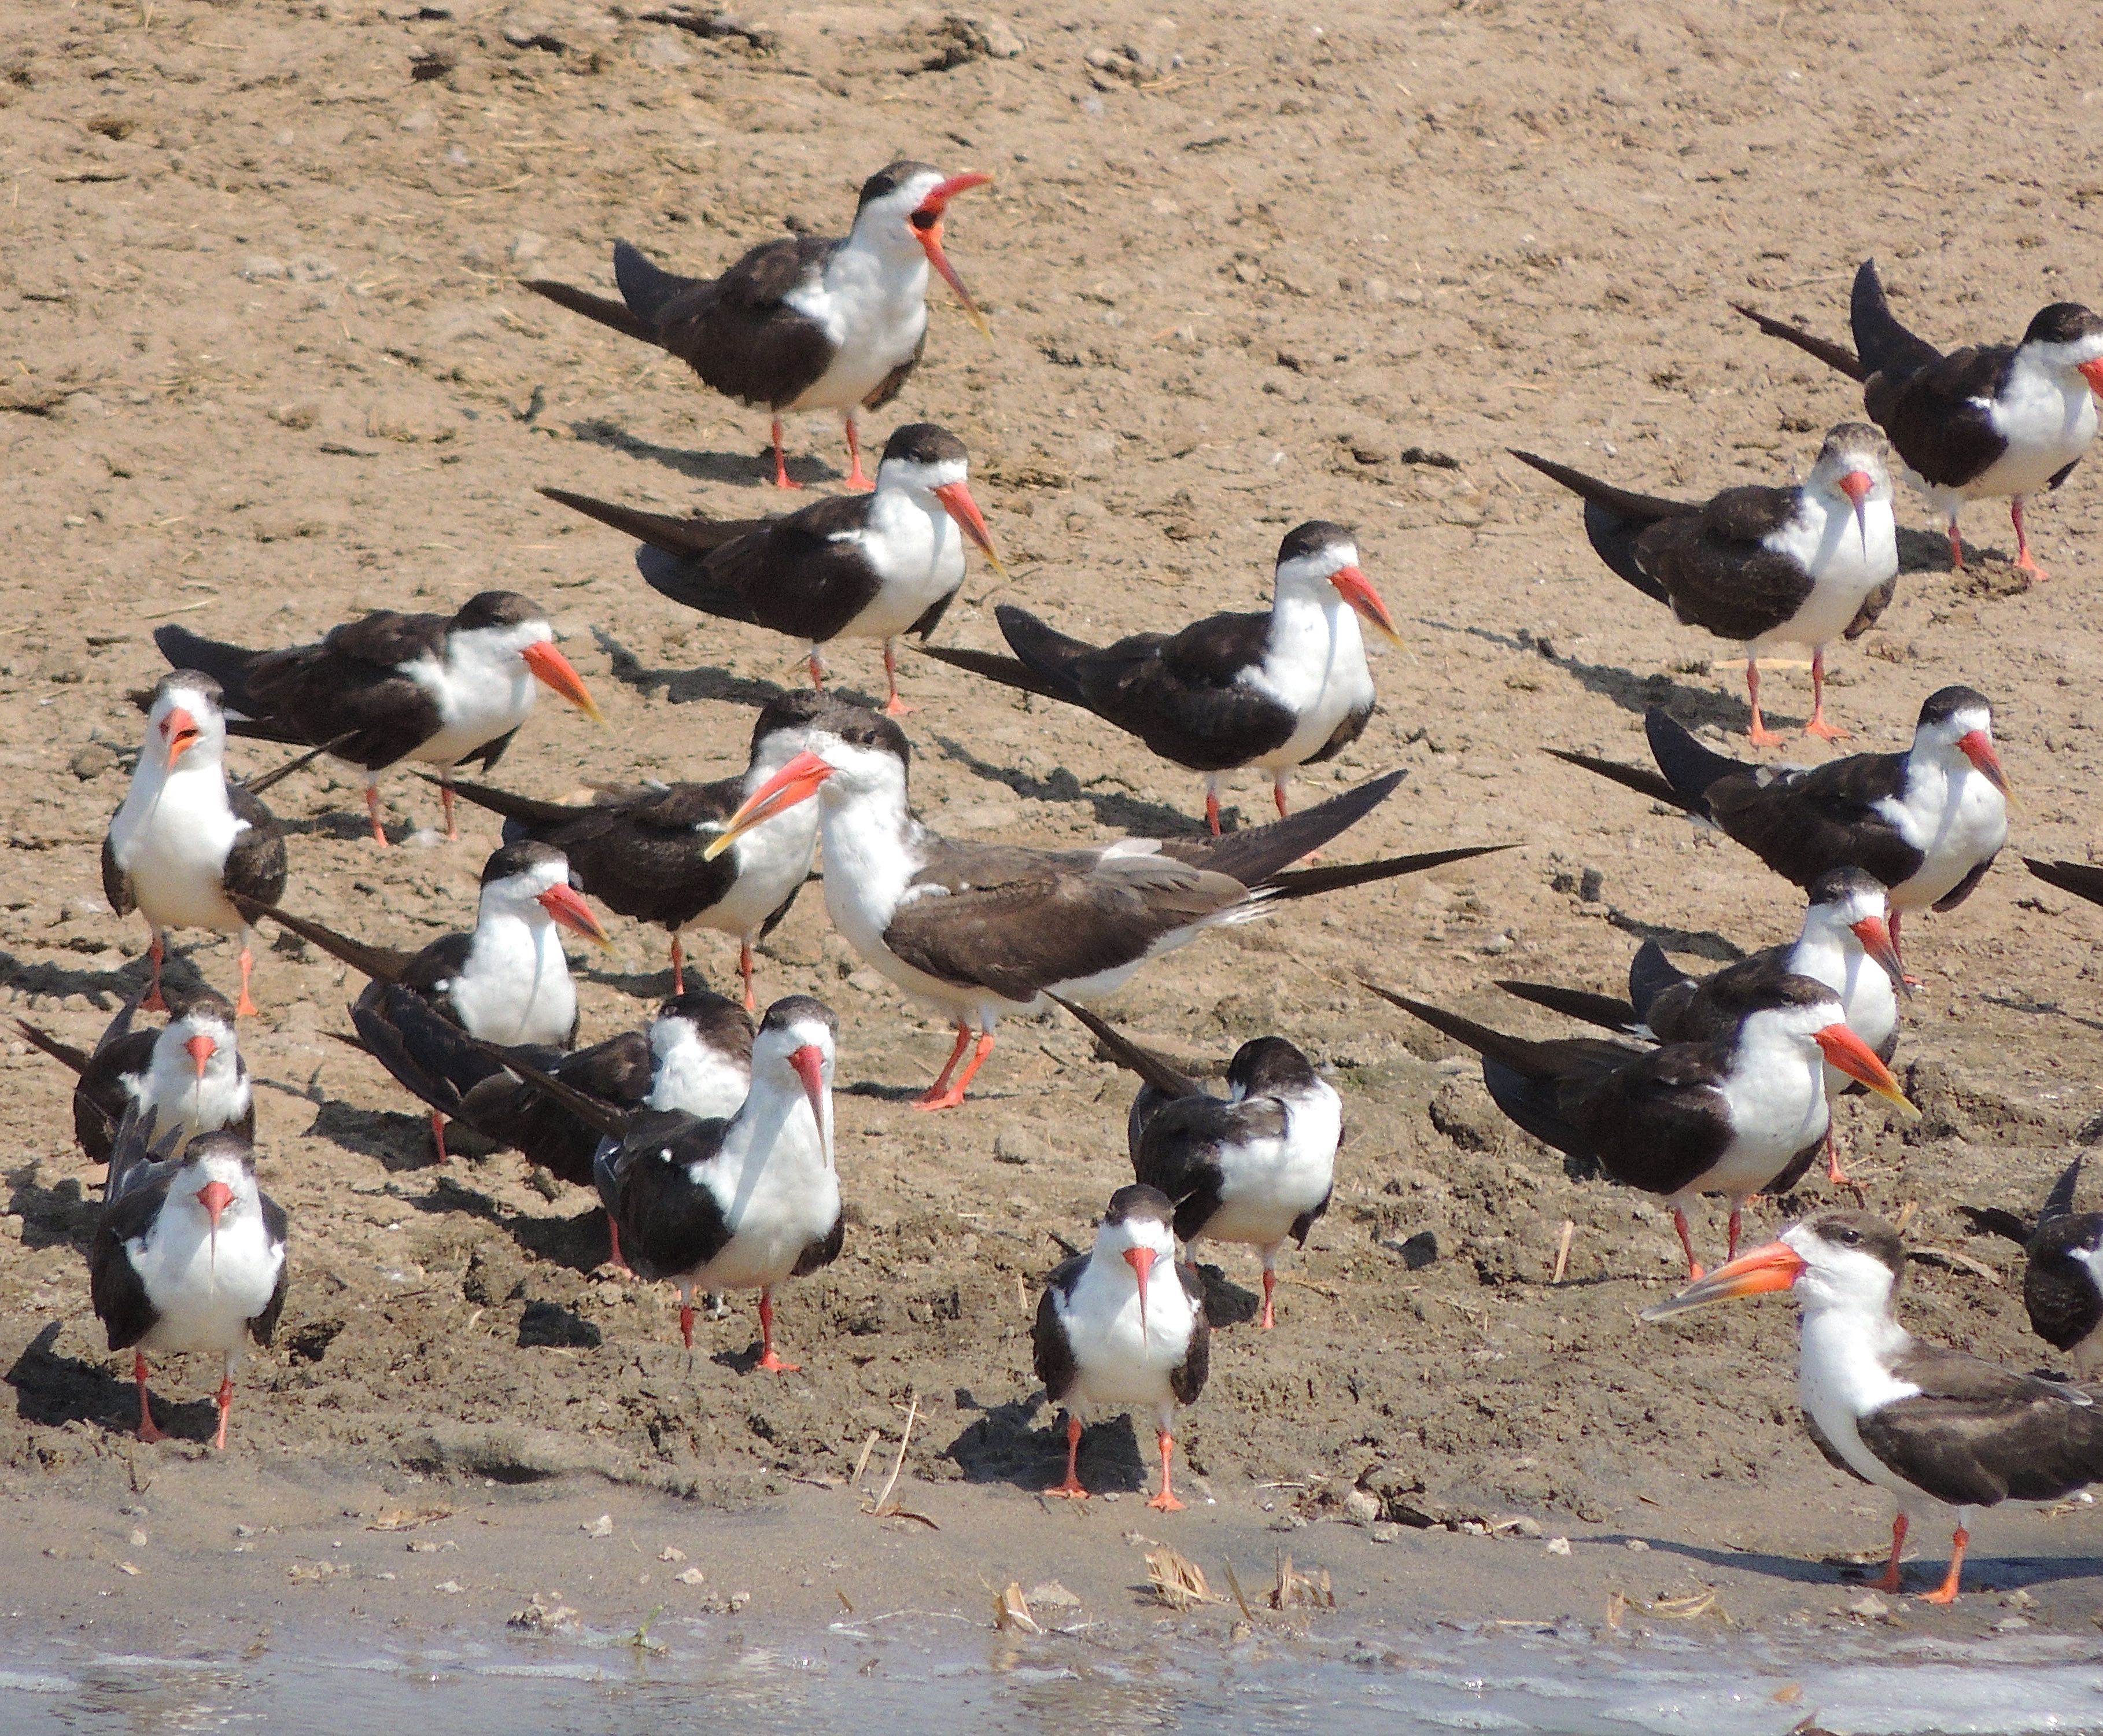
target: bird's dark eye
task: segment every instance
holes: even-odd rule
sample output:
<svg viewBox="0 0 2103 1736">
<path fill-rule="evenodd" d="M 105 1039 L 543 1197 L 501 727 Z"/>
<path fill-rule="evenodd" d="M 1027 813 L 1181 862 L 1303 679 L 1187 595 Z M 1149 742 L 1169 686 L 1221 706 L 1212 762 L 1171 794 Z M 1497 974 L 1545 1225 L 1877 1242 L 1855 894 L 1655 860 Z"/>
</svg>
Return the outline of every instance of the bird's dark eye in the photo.
<svg viewBox="0 0 2103 1736">
<path fill-rule="evenodd" d="M 926 209 L 917 210 L 911 214 L 909 220 L 916 229 L 924 232 L 934 227 L 940 220 L 940 213 Z"/>
<path fill-rule="evenodd" d="M 1860 1231 L 1852 1227 L 1840 1231 L 1838 1240 L 1845 1245 L 1852 1246 L 1859 1244 L 1862 1239 Z"/>
</svg>

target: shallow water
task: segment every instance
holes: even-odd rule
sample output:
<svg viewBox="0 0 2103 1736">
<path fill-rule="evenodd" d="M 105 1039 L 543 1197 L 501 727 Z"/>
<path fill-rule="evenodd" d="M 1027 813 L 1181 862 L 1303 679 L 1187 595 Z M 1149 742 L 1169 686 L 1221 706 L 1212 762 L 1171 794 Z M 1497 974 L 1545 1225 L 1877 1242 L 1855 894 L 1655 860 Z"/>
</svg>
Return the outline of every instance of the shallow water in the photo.
<svg viewBox="0 0 2103 1736">
<path fill-rule="evenodd" d="M 2103 1639 L 2039 1636 L 1950 1645 L 1886 1632 L 1718 1640 L 1672 1635 L 1599 1644 L 1584 1631 L 1456 1631 L 1305 1642 L 1265 1637 L 1234 1646 L 1101 1641 L 1086 1630 L 1010 1644 L 952 1618 L 907 1612 L 864 1624 L 843 1622 L 793 1647 L 762 1645 L 756 1623 L 718 1619 L 660 1626 L 648 1652 L 606 1634 L 417 1647 L 281 1630 L 265 1644 L 231 1656 L 118 1656 L 57 1641 L 20 1649 L 0 1672 L 0 1731 L 93 1733 L 232 1729 L 345 1730 L 423 1725 L 451 1736 L 658 1733 L 696 1722 L 743 1733 L 1033 1733 L 1062 1736 L 1100 1729 L 1403 1736 L 1470 1731 L 1545 1736 L 1780 1736 L 1814 1712 L 1822 1726 L 1847 1732 L 1989 1733 L 2103 1731 Z"/>
</svg>

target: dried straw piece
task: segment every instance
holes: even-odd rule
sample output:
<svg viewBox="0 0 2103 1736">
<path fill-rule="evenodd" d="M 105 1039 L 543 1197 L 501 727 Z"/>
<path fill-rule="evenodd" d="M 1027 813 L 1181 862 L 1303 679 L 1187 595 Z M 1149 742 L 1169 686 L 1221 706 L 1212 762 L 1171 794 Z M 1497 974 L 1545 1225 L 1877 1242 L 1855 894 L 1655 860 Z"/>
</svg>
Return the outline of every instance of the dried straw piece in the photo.
<svg viewBox="0 0 2103 1736">
<path fill-rule="evenodd" d="M 1180 1613 L 1225 1600 L 1212 1590 L 1201 1568 L 1171 1546 L 1163 1544 L 1148 1552 L 1145 1558 L 1153 1590 L 1161 1602 Z"/>
</svg>

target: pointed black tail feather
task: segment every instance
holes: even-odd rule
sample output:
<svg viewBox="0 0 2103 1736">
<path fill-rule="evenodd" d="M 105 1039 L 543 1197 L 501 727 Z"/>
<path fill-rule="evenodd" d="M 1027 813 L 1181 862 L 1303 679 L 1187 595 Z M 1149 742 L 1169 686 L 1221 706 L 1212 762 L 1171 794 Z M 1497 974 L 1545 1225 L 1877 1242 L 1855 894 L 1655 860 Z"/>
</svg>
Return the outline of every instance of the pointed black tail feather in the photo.
<svg viewBox="0 0 2103 1736">
<path fill-rule="evenodd" d="M 20 1035 L 33 1046 L 59 1061 L 78 1075 L 84 1071 L 90 1057 L 87 1053 L 61 1040 L 27 1022 L 18 1019 L 16 1022 Z"/>
<path fill-rule="evenodd" d="M 2083 1164 L 2083 1154 L 2077 1154 L 2056 1182 L 2047 1199 L 2039 1217 L 2037 1228 L 2041 1229 L 2056 1220 L 2072 1214 L 2078 1184 Z"/>
<path fill-rule="evenodd" d="M 1073 664 L 1095 648 L 1055 630 L 1026 611 L 1011 604 L 1000 604 L 995 609 L 997 625 L 1019 659 L 1053 688 L 1052 695 L 1084 706 L 1087 702 L 1083 690 L 1074 672 Z"/>
<path fill-rule="evenodd" d="M 279 782 L 304 769 L 324 756 L 346 747 L 361 732 L 354 730 L 342 733 L 327 742 L 315 746 L 270 771 L 244 782 L 243 786 L 251 795 L 260 795 Z"/>
<path fill-rule="evenodd" d="M 1511 455 L 1579 496 L 1584 504 L 1584 522 L 1587 539 L 1607 568 L 1647 597 L 1670 604 L 1669 594 L 1657 581 L 1643 570 L 1637 559 L 1637 540 L 1650 524 L 1699 510 L 1692 505 L 1624 490 L 1558 463 L 1514 447 Z"/>
<path fill-rule="evenodd" d="M 456 781 L 451 786 L 456 795 L 500 816 L 520 827 L 522 837 L 533 837 L 539 832 L 557 829 L 590 811 L 580 807 L 527 797 L 478 783 Z M 422 772 L 416 774 L 432 785 L 442 786 L 445 780 Z M 516 841 L 509 837 L 507 826 L 506 842 Z"/>
<path fill-rule="evenodd" d="M 1609 996 L 1556 986 L 1499 979 L 1496 986 L 1521 999 L 1621 1035 L 1636 1035 L 1643 1030 L 1642 1016 L 1632 1004 Z"/>
<path fill-rule="evenodd" d="M 1551 748 L 1545 750 L 1553 757 L 1600 775 L 1638 794 L 1705 817 L 1705 808 L 1683 798 L 1663 777 L 1647 768 L 1632 766 L 1572 751 Z"/>
<path fill-rule="evenodd" d="M 2035 1232 L 2036 1226 L 2012 1211 L 2001 1208 L 1978 1208 L 1959 1204 L 1956 1210 L 1966 1219 L 1972 1235 L 1994 1235 L 2021 1244 L 2027 1244 Z"/>
<path fill-rule="evenodd" d="M 1015 689 L 1069 703 L 1079 703 L 1072 694 L 1019 660 L 993 652 L 954 648 L 936 648 L 915 643 L 910 648 L 927 657 Z"/>
<path fill-rule="evenodd" d="M 1790 343 L 1857 382 L 1865 380 L 1868 371 L 1853 350 L 1781 321 L 1772 318 L 1741 304 L 1732 303 L 1735 310 L 1754 323 L 1763 332 Z"/>
<path fill-rule="evenodd" d="M 1545 1064 L 1537 1044 L 1492 1030 L 1459 1015 L 1403 995 L 1361 975 L 1358 980 L 1365 988 L 1484 1057 L 1494 1058 L 1518 1072 L 1552 1077 L 1552 1070 Z"/>
<path fill-rule="evenodd" d="M 1385 800 L 1407 774 L 1400 769 L 1376 777 L 1354 788 L 1268 826 L 1229 833 L 1222 837 L 1202 840 L 1164 840 L 1163 851 L 1199 868 L 1229 875 L 1252 887 L 1278 879 L 1281 871 L 1340 835 Z"/>
<path fill-rule="evenodd" d="M 572 311 L 638 341 L 655 343 L 657 336 L 651 325 L 622 303 L 557 281 L 545 279 L 524 280 L 522 287 Z"/>
<path fill-rule="evenodd" d="M 627 306 L 652 334 L 662 324 L 667 308 L 673 301 L 704 283 L 665 270 L 630 243 L 616 241 L 613 261 L 616 283 Z"/>
<path fill-rule="evenodd" d="M 232 714 L 226 719 L 229 733 L 281 740 L 294 739 L 278 732 L 249 690 L 249 679 L 255 666 L 267 653 L 198 635 L 178 624 L 169 623 L 154 630 L 153 641 L 172 670 L 198 670 L 220 683 L 226 710 Z"/>
<path fill-rule="evenodd" d="M 1198 1095 L 1203 1090 L 1200 1084 L 1179 1071 L 1164 1057 L 1132 1040 L 1111 1024 L 1086 1008 L 1054 994 L 1048 996 L 1073 1015 L 1096 1036 L 1115 1062 L 1138 1075 L 1146 1084 L 1176 1098 Z"/>
<path fill-rule="evenodd" d="M 1646 733 L 1657 765 L 1676 793 L 1673 799 L 1692 812 L 1707 813 L 1706 791 L 1722 778 L 1754 769 L 1741 762 L 1705 748 L 1684 728 L 1661 708 L 1653 707 L 1645 714 Z"/>
<path fill-rule="evenodd" d="M 2062 860 L 2048 861 L 2024 857 L 2025 866 L 2032 875 L 2055 888 L 2103 906 L 2103 867 Z"/>
<path fill-rule="evenodd" d="M 1264 882 L 1261 889 L 1269 900 L 1287 900 L 1316 895 L 1428 870 L 1451 863 L 1522 847 L 1518 842 L 1488 846 L 1458 847 L 1363 862 L 1332 865 L 1279 872 Z"/>
<path fill-rule="evenodd" d="M 1646 1021 L 1660 995 L 1692 981 L 1688 975 L 1674 966 L 1654 940 L 1646 939 L 1639 946 L 1631 962 L 1629 980 L 1629 1002 Z"/>
<path fill-rule="evenodd" d="M 651 1112 L 611 1106 L 524 1060 L 518 1053 L 469 1036 L 468 1043 L 489 1057 L 495 1063 L 514 1074 L 604 1137 L 621 1139 L 638 1114 Z"/>
<path fill-rule="evenodd" d="M 1853 337 L 1865 374 L 1883 373 L 1904 377 L 1941 360 L 1941 352 L 1903 326 L 1892 313 L 1873 259 L 1865 260 L 1856 274 L 1851 293 L 1851 323 Z"/>
<path fill-rule="evenodd" d="M 650 545 L 674 555 L 705 555 L 763 525 L 766 520 L 715 520 L 701 515 L 678 516 L 628 507 L 551 486 L 541 486 L 539 493 Z"/>
</svg>

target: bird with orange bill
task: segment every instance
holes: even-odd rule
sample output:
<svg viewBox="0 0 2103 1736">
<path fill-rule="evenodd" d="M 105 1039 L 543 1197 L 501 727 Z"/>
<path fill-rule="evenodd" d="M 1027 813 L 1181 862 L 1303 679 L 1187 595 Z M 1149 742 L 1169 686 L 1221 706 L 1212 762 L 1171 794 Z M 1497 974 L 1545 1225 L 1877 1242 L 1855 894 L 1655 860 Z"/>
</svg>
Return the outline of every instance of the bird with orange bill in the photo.
<svg viewBox="0 0 2103 1736">
<path fill-rule="evenodd" d="M 1693 1278 L 1701 1275 L 1686 1209 L 1703 1194 L 1723 1194 L 1729 1202 L 1728 1251 L 1736 1255 L 1745 1206 L 1757 1194 L 1787 1192 L 1822 1149 L 1830 1119 L 1825 1078 L 1829 1065 L 1913 1115 L 1918 1114 L 1883 1061 L 1847 1024 L 1844 1004 L 1834 990 L 1809 977 L 1783 975 L 1752 987 L 1725 1033 L 1704 1040 L 1668 1043 L 1647 1049 L 1599 1038 L 1533 1041 L 1509 1035 L 1366 981 L 1367 988 L 1481 1055 L 1483 1083 L 1498 1107 L 1524 1131 L 1567 1155 L 1594 1162 L 1612 1180 L 1665 1198 Z"/>
<path fill-rule="evenodd" d="M 150 978 L 144 1008 L 166 1010 L 160 983 L 168 929 L 202 927 L 240 937 L 238 1013 L 256 1012 L 250 991 L 254 956 L 248 923 L 237 899 L 273 900 L 282 892 L 288 870 L 282 828 L 253 789 L 227 777 L 225 760 L 229 720 L 220 683 L 195 669 L 176 669 L 158 684 L 149 701 L 145 737 L 125 800 L 110 821 L 100 856 L 104 893 L 117 915 L 138 910 L 149 924 Z"/>
<path fill-rule="evenodd" d="M 781 416 L 790 412 L 829 409 L 843 413 L 851 466 L 846 486 L 866 490 L 859 441 L 858 412 L 883 407 L 897 396 L 925 349 L 930 269 L 947 282 L 971 322 L 990 340 L 990 329 L 943 249 L 945 214 L 957 196 L 991 181 L 977 171 L 948 176 L 923 162 L 899 160 L 864 183 L 851 234 L 841 238 L 787 235 L 754 247 L 715 278 L 685 278 L 664 270 L 626 241 L 616 243 L 612 263 L 620 300 L 544 278 L 524 285 L 560 305 L 684 360 L 708 386 L 747 405 L 769 408 L 776 487 L 797 488 L 785 465 Z"/>
<path fill-rule="evenodd" d="M 597 721 L 604 720 L 580 674 L 555 645 L 545 612 L 518 593 L 487 590 L 470 599 L 451 617 L 378 611 L 334 628 L 318 643 L 262 652 L 203 638 L 172 624 L 157 630 L 154 642 L 172 664 L 207 671 L 222 688 L 231 733 L 313 746 L 366 772 L 366 803 L 375 841 L 385 846 L 376 786 L 379 773 L 407 759 L 438 772 L 447 836 L 457 839 L 450 777 L 456 765 L 476 759 L 487 773 L 531 714 L 538 689 L 544 685 Z"/>
<path fill-rule="evenodd" d="M 674 602 L 709 616 L 753 624 L 802 642 L 813 686 L 822 688 L 828 668 L 822 648 L 839 638 L 882 641 L 891 716 L 911 711 L 897 692 L 895 640 L 908 632 L 924 639 L 934 632 L 965 578 L 967 544 L 977 548 L 998 572 L 1006 572 L 968 484 L 968 456 L 961 440 L 934 424 L 901 425 L 887 441 L 872 494 L 828 497 L 786 516 L 758 520 L 684 519 L 635 510 L 551 487 L 542 493 L 639 540 L 636 563 L 647 584 Z"/>
<path fill-rule="evenodd" d="M 1194 1267 L 1175 1258 L 1174 1204 L 1153 1186 L 1133 1184 L 1112 1195 L 1091 1251 L 1065 1261 L 1048 1275 L 1033 1332 L 1033 1365 L 1051 1401 L 1065 1411 L 1066 1465 L 1064 1480 L 1044 1492 L 1055 1497 L 1086 1501 L 1089 1493 L 1078 1479 L 1078 1458 L 1085 1424 L 1098 1417 L 1136 1410 L 1154 1420 L 1161 1470 L 1160 1489 L 1146 1504 L 1164 1512 L 1184 1509 L 1172 1489 L 1172 1463 L 1175 1413 L 1197 1401 L 1208 1378 L 1210 1333 L 1201 1279 Z"/>
<path fill-rule="evenodd" d="M 2103 1404 L 2096 1388 L 2015 1373 L 1960 1351 L 1920 1342 L 1895 1319 L 1892 1305 L 1907 1257 L 1899 1231 L 1867 1213 L 1835 1211 L 1807 1218 L 1641 1315 L 1656 1323 L 1718 1301 L 1789 1291 L 1800 1304 L 1798 1398 L 1814 1443 L 1834 1467 L 1892 1495 L 1897 1502 L 1889 1557 L 1877 1589 L 1893 1595 L 1903 1590 L 1899 1560 L 1911 1524 L 1933 1514 L 1953 1525 L 1952 1554 L 1944 1581 L 1923 1600 L 1944 1605 L 1956 1601 L 1974 1511 L 2006 1502 L 2054 1503 L 2103 1479 Z"/>
<path fill-rule="evenodd" d="M 1897 950 L 1903 915 L 1923 909 L 1948 912 L 1966 901 L 1983 879 L 2007 837 L 2011 794 L 1995 745 L 1991 703 L 1974 688 L 1954 684 L 1931 693 L 1920 709 L 1911 745 L 1905 753 L 1856 754 L 1813 768 L 1755 765 L 1714 752 L 1660 708 L 1646 714 L 1646 732 L 1658 772 L 1555 748 L 1549 754 L 1710 822 L 1794 884 L 1806 888 L 1834 867 L 1860 867 L 1887 888 L 1891 938 Z"/>
<path fill-rule="evenodd" d="M 998 605 L 995 618 L 1016 657 L 966 649 L 923 648 L 927 655 L 1010 687 L 1076 706 L 1137 737 L 1160 757 L 1207 776 L 1207 821 L 1215 836 L 1220 833 L 1220 780 L 1225 772 L 1253 768 L 1270 772 L 1278 813 L 1286 815 L 1288 781 L 1296 767 L 1330 760 L 1361 737 L 1376 700 L 1359 623 L 1399 643 L 1388 608 L 1361 567 L 1354 536 L 1336 523 L 1310 520 L 1287 532 L 1277 554 L 1273 603 L 1267 612 L 1214 614 L 1172 634 L 1139 633 L 1099 648 L 1061 634 L 1016 606 Z"/>
<path fill-rule="evenodd" d="M 1128 839 L 1078 848 L 1052 848 L 947 838 L 926 826 L 909 799 L 910 743 L 895 722 L 869 710 L 860 726 L 830 730 L 744 802 L 704 854 L 727 851 L 744 832 L 798 802 L 819 800 L 825 902 L 835 927 L 862 959 L 914 999 L 939 1009 L 955 1024 L 956 1042 L 940 1075 L 914 1106 L 928 1111 L 956 1108 L 992 1049 L 999 1018 L 1037 1009 L 1048 994 L 1086 1003 L 1113 994 L 1150 960 L 1193 941 L 1210 928 L 1255 920 L 1287 901 L 1395 878 L 1510 846 L 1472 846 L 1368 861 L 1286 871 L 1370 812 L 1403 781 L 1390 772 L 1271 825 L 1213 838 Z"/>
</svg>

